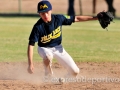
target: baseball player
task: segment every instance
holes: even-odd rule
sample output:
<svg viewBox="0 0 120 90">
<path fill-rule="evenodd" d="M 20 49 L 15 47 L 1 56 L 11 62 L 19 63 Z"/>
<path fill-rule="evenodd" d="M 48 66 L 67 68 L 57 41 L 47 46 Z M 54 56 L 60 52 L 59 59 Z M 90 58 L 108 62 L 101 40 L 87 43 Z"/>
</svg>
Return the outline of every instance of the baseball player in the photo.
<svg viewBox="0 0 120 90">
<path fill-rule="evenodd" d="M 33 49 L 36 41 L 37 43 L 38 41 L 38 52 L 41 57 L 43 60 L 44 67 L 45 71 L 45 76 L 52 75 L 53 75 L 53 72 L 51 67 L 53 58 L 57 59 L 57 60 L 61 65 L 65 67 L 68 72 L 68 75 L 74 77 L 76 77 L 78 75 L 79 71 L 79 69 L 70 55 L 66 52 L 61 43 L 62 41 L 62 25 L 70 25 L 74 22 L 78 22 L 91 20 L 95 20 L 99 19 L 97 17 L 89 16 L 72 16 L 57 14 L 52 14 L 52 6 L 50 2 L 45 0 L 38 2 L 37 11 L 38 13 L 41 18 L 34 24 L 33 28 L 29 37 L 28 49 L 27 53 L 28 57 L 28 71 L 31 75 L 34 71 L 33 58 Z"/>
</svg>

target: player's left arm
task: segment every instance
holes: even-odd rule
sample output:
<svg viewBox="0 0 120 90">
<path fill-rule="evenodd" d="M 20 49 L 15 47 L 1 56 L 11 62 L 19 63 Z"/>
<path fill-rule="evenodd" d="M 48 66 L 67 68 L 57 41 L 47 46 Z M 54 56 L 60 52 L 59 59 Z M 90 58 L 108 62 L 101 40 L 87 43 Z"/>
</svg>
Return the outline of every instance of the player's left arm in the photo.
<svg viewBox="0 0 120 90">
<path fill-rule="evenodd" d="M 73 21 L 78 22 L 87 21 L 94 20 L 98 20 L 98 18 L 93 16 L 75 16 L 75 20 Z"/>
</svg>

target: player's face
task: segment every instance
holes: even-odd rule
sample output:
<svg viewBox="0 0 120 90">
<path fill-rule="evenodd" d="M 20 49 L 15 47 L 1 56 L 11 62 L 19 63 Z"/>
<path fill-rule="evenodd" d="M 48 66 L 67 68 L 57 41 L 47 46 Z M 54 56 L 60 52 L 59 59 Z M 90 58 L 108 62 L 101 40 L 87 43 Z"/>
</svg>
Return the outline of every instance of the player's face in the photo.
<svg viewBox="0 0 120 90">
<path fill-rule="evenodd" d="M 40 17 L 42 18 L 45 23 L 46 21 L 46 23 L 51 21 L 51 11 L 52 13 L 51 9 L 50 11 L 39 13 Z"/>
</svg>

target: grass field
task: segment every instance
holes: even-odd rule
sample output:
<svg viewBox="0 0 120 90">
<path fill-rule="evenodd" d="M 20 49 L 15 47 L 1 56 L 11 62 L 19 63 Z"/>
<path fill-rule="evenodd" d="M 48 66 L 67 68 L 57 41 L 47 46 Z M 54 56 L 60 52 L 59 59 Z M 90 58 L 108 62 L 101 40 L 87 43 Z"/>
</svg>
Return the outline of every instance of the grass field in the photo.
<svg viewBox="0 0 120 90">
<path fill-rule="evenodd" d="M 105 31 L 107 30 L 101 28 L 98 21 L 91 21 L 75 23 L 74 22 L 72 26 L 63 26 L 63 45 L 66 50 L 73 58 L 77 63 L 77 61 L 82 62 L 86 62 L 90 61 L 95 62 L 107 61 L 114 62 L 119 62 L 120 55 L 120 29 L 119 31 L 120 25 L 120 21 L 116 19 L 113 21 L 116 23 L 110 23 L 112 24 L 108 27 L 108 31 Z M 38 17 L 27 17 L 29 18 L 23 17 L 0 17 L 0 62 L 9 62 L 13 61 L 14 62 L 23 61 L 27 61 L 27 57 L 26 52 L 27 54 L 27 48 L 29 35 L 35 22 L 40 18 Z M 34 51 L 34 61 L 41 61 L 41 59 L 38 54 L 37 51 L 37 43 L 36 43 Z"/>
</svg>

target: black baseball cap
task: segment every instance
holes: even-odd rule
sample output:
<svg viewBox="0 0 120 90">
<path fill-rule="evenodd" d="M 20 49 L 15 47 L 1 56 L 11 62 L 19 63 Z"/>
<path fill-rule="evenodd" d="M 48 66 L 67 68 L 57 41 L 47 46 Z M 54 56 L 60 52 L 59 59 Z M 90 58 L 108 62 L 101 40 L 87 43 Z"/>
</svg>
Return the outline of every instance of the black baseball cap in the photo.
<svg viewBox="0 0 120 90">
<path fill-rule="evenodd" d="M 45 12 L 50 11 L 48 10 L 52 10 L 52 6 L 50 2 L 46 0 L 42 0 L 44 1 L 41 1 L 38 3 L 37 10 L 38 13 Z"/>
</svg>

